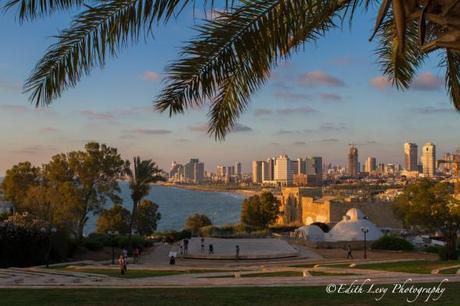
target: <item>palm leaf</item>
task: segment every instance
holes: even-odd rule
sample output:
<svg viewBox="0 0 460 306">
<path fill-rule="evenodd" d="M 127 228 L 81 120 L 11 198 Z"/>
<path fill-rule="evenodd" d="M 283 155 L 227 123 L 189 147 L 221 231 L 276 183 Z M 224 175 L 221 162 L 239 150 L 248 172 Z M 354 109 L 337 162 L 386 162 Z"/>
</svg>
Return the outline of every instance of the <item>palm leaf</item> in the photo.
<svg viewBox="0 0 460 306">
<path fill-rule="evenodd" d="M 460 111 L 460 52 L 452 51 L 447 50 L 446 53 L 444 63 L 446 68 L 445 83 L 447 89 L 451 97 L 452 102 L 456 109 Z"/>
<path fill-rule="evenodd" d="M 386 75 L 392 83 L 395 86 L 399 89 L 405 89 L 409 87 L 417 69 L 424 61 L 425 55 L 421 50 L 418 44 L 418 26 L 415 20 L 407 23 L 405 37 L 405 46 L 402 50 L 400 47 L 400 40 L 394 22 L 392 18 L 389 18 L 384 21 L 377 35 L 379 42 L 376 52 L 379 64 L 381 65 L 384 75 Z"/>
<path fill-rule="evenodd" d="M 103 1 L 97 6 L 88 9 L 78 15 L 74 20 L 70 28 L 63 31 L 57 37 L 58 41 L 50 47 L 46 53 L 36 66 L 31 75 L 26 81 L 24 88 L 25 92 L 30 92 L 30 100 L 37 105 L 46 105 L 61 95 L 62 91 L 70 87 L 74 87 L 83 75 L 87 75 L 95 66 L 104 66 L 107 55 L 114 57 L 122 47 L 125 47 L 128 43 L 137 41 L 141 33 L 150 34 L 154 25 L 162 20 L 167 21 L 172 16 L 193 0 L 113 0 L 109 1 Z"/>
<path fill-rule="evenodd" d="M 90 3 L 97 2 L 94 0 L 30 0 L 9 0 L 2 6 L 6 10 L 17 8 L 18 12 L 19 20 L 23 21 L 36 19 L 38 17 L 46 16 L 59 11 L 69 9 L 75 7 L 81 6 L 85 3 Z"/>
<path fill-rule="evenodd" d="M 275 67 L 279 61 L 287 58 L 304 42 L 313 41 L 324 34 L 327 30 L 335 25 L 332 19 L 337 16 L 339 11 L 347 6 L 348 1 L 307 0 L 303 1 L 259 1 L 250 2 L 237 8 L 233 12 L 221 14 L 217 19 L 207 22 L 198 28 L 200 35 L 188 43 L 181 52 L 181 58 L 168 67 L 167 85 L 156 100 L 156 109 L 162 112 L 168 110 L 170 115 L 183 112 L 187 108 L 201 106 L 207 101 L 211 101 L 209 132 L 220 140 L 233 127 L 241 112 L 245 109 L 250 97 L 269 77 L 269 71 Z"/>
</svg>

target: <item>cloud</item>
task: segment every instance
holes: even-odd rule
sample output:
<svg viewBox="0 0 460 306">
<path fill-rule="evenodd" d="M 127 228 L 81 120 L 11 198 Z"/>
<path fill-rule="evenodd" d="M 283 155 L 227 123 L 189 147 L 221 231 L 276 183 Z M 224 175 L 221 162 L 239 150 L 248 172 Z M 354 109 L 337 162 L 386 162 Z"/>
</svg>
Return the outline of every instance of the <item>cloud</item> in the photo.
<svg viewBox="0 0 460 306">
<path fill-rule="evenodd" d="M 377 89 L 382 90 L 384 90 L 389 87 L 392 87 L 392 84 L 390 80 L 385 76 L 379 76 L 374 78 L 369 81 L 370 84 Z"/>
<path fill-rule="evenodd" d="M 316 141 L 316 142 L 323 143 L 335 143 L 339 142 L 339 140 L 335 138 L 327 138 L 325 139 L 321 139 Z"/>
<path fill-rule="evenodd" d="M 294 102 L 305 101 L 310 99 L 310 96 L 306 94 L 303 94 L 295 93 L 287 89 L 284 89 L 280 90 L 276 90 L 274 94 L 275 98 L 280 99 L 286 101 Z"/>
<path fill-rule="evenodd" d="M 297 142 L 293 142 L 293 145 L 300 146 L 308 144 L 307 143 L 303 141 L 295 141 Z"/>
<path fill-rule="evenodd" d="M 284 129 L 280 130 L 275 134 L 282 135 L 286 135 L 295 134 L 299 131 L 286 130 L 282 130 Z"/>
<path fill-rule="evenodd" d="M 305 73 L 301 75 L 300 76 L 298 81 L 300 85 L 309 86 L 320 86 L 339 87 L 343 86 L 346 84 L 342 80 L 326 73 L 327 72 L 319 71 L 313 71 L 311 72 Z"/>
<path fill-rule="evenodd" d="M 442 87 L 443 83 L 442 79 L 437 76 L 434 75 L 430 72 L 424 72 L 426 73 L 422 73 L 415 78 L 411 85 L 411 88 L 418 90 L 427 91 L 434 91 L 439 89 Z"/>
<path fill-rule="evenodd" d="M 80 114 L 90 120 L 111 120 L 115 119 L 115 117 L 113 113 L 109 112 L 98 112 L 90 110 L 83 110 L 79 112 L 81 113 Z"/>
<path fill-rule="evenodd" d="M 335 131 L 333 132 L 347 130 L 348 128 L 345 124 L 341 123 L 338 124 L 334 123 L 324 123 L 317 129 L 322 132 L 326 132 Z"/>
<path fill-rule="evenodd" d="M 431 114 L 448 113 L 452 113 L 457 112 L 452 108 L 447 108 L 428 106 L 424 106 L 426 107 L 418 107 L 410 109 L 411 112 L 414 112 L 420 114 Z"/>
<path fill-rule="evenodd" d="M 207 133 L 209 129 L 209 127 L 207 123 L 201 123 L 191 126 L 189 126 L 189 130 L 193 131 L 194 132 Z M 237 123 L 230 132 L 231 133 L 235 133 L 250 132 L 254 130 L 251 127 Z"/>
<path fill-rule="evenodd" d="M 332 93 L 320 93 L 320 98 L 325 101 L 336 102 L 342 101 L 342 97 L 340 95 Z"/>
<path fill-rule="evenodd" d="M 142 76 L 142 79 L 148 81 L 156 81 L 160 79 L 161 77 L 162 76 L 158 73 L 153 71 L 145 71 Z"/>
<path fill-rule="evenodd" d="M 53 147 L 53 146 L 33 145 L 29 145 L 15 150 L 11 150 L 10 152 L 15 154 L 34 155 L 38 154 L 42 152 L 50 152 L 57 151 L 57 148 Z"/>
<path fill-rule="evenodd" d="M 232 132 L 238 133 L 241 132 L 250 132 L 254 130 L 250 127 L 245 125 L 240 124 L 236 124 L 231 131 Z"/>
<path fill-rule="evenodd" d="M 32 110 L 32 109 L 25 106 L 20 105 L 2 104 L 4 105 L 0 105 L 0 110 L 9 112 L 20 113 L 26 113 Z"/>
<path fill-rule="evenodd" d="M 126 131 L 126 133 L 132 134 L 151 135 L 161 135 L 173 133 L 172 132 L 171 130 L 163 129 L 155 129 L 141 128 L 137 128 L 135 129 L 134 129 Z"/>
<path fill-rule="evenodd" d="M 39 131 L 46 133 L 53 133 L 58 132 L 58 129 L 51 127 L 47 127 L 43 128 Z"/>
<path fill-rule="evenodd" d="M 263 108 L 258 108 L 260 109 L 255 109 L 254 112 L 254 116 L 258 116 L 256 117 L 270 115 L 274 112 L 272 110 Z"/>
<path fill-rule="evenodd" d="M 280 115 L 286 115 L 301 114 L 305 114 L 318 113 L 318 111 L 314 109 L 309 106 L 303 106 L 305 107 L 292 108 L 288 108 L 278 109 L 277 112 Z"/>
</svg>

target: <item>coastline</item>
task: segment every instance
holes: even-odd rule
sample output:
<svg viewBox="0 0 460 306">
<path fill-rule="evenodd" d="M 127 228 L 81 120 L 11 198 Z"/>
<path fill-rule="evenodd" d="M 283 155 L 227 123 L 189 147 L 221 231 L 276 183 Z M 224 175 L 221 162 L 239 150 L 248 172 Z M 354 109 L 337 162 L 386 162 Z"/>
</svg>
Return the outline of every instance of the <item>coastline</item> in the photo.
<svg viewBox="0 0 460 306">
<path fill-rule="evenodd" d="M 177 184 L 167 183 L 163 183 L 162 186 L 169 187 L 173 187 L 186 190 L 190 190 L 208 192 L 213 192 L 228 193 L 240 195 L 244 197 L 245 198 L 258 194 L 261 190 L 244 189 L 239 188 L 237 189 L 229 189 L 219 188 L 214 186 L 208 185 L 187 185 Z"/>
</svg>

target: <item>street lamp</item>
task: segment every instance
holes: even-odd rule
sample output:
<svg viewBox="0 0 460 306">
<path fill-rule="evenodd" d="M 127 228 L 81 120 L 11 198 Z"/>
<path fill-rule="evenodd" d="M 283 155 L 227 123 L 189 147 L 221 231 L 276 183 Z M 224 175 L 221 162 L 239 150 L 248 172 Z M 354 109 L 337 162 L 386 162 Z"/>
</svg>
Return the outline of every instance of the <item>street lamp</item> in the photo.
<svg viewBox="0 0 460 306">
<path fill-rule="evenodd" d="M 55 227 L 49 228 L 42 227 L 40 230 L 46 237 L 47 241 L 47 250 L 45 256 L 46 269 L 47 268 L 49 268 L 49 256 L 51 251 L 52 245 L 52 235 L 57 232 L 57 229 Z"/>
<path fill-rule="evenodd" d="M 361 231 L 363 232 L 364 238 L 364 259 L 367 259 L 367 248 L 366 244 L 367 240 L 367 233 L 369 232 L 369 228 L 365 227 L 361 227 Z"/>
<path fill-rule="evenodd" d="M 114 239 L 115 235 L 117 235 L 119 234 L 118 231 L 108 231 L 108 233 L 111 239 L 112 253 L 112 264 L 115 264 L 115 243 Z"/>
</svg>

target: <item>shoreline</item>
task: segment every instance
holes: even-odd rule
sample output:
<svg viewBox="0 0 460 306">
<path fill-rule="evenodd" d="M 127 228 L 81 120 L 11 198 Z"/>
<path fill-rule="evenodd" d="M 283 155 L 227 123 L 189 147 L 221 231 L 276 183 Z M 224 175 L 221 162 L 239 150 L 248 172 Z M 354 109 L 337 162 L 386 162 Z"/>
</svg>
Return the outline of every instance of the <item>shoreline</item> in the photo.
<svg viewBox="0 0 460 306">
<path fill-rule="evenodd" d="M 204 185 L 183 185 L 179 184 L 163 183 L 165 184 L 161 184 L 161 186 L 169 187 L 173 187 L 186 190 L 200 191 L 207 192 L 215 192 L 226 193 L 237 194 L 245 197 L 246 198 L 252 196 L 261 192 L 261 190 L 239 189 L 223 189 L 215 188 L 214 186 Z"/>
</svg>

